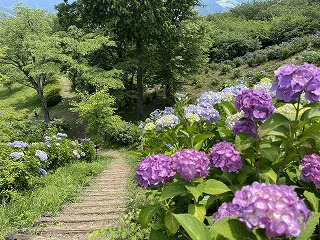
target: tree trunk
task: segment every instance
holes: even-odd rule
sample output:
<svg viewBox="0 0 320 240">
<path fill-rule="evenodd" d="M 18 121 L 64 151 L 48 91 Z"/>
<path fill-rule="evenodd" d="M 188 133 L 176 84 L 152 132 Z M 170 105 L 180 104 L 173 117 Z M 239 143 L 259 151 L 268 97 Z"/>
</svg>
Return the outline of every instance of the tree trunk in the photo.
<svg viewBox="0 0 320 240">
<path fill-rule="evenodd" d="M 136 42 L 136 51 L 138 60 L 137 73 L 137 115 L 138 119 L 141 119 L 143 115 L 143 71 L 141 58 L 142 52 L 142 40 L 138 38 Z"/>
<path fill-rule="evenodd" d="M 43 76 L 39 76 L 38 81 L 37 91 L 40 98 L 42 107 L 44 114 L 44 119 L 46 123 L 47 124 L 48 124 L 50 120 L 49 115 L 49 111 L 48 109 L 46 100 L 43 93 L 43 78 L 44 78 Z"/>
<path fill-rule="evenodd" d="M 169 105 L 172 105 L 173 102 L 171 94 L 171 87 L 170 83 L 166 83 L 165 86 L 165 92 L 166 100 Z"/>
</svg>

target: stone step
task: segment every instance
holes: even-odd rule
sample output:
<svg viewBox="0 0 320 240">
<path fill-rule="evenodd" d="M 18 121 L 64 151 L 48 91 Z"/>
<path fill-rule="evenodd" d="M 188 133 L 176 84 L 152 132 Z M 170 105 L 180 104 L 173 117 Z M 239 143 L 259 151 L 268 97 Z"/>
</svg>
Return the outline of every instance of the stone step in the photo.
<svg viewBox="0 0 320 240">
<path fill-rule="evenodd" d="M 72 204 L 73 207 L 80 207 L 78 208 L 85 207 L 94 207 L 98 206 L 111 207 L 123 207 L 123 203 L 119 201 L 99 201 L 97 202 L 77 202 Z"/>
<path fill-rule="evenodd" d="M 67 226 L 54 226 L 46 227 L 42 229 L 38 229 L 38 234 L 43 234 L 47 233 L 54 234 L 74 234 L 89 233 L 103 228 L 107 228 L 113 226 L 113 224 L 105 224 L 103 225 L 87 225 Z"/>
<path fill-rule="evenodd" d="M 116 214 L 118 213 L 122 213 L 126 211 L 126 208 L 112 208 L 108 209 L 99 207 L 98 208 L 94 208 L 76 209 L 65 209 L 63 212 L 63 214 L 83 215 L 100 214 L 112 213 Z"/>
<path fill-rule="evenodd" d="M 89 195 L 91 196 L 83 196 L 78 198 L 78 201 L 87 201 L 91 202 L 106 201 L 118 201 L 122 200 L 124 201 L 128 200 L 128 198 L 123 196 L 120 197 L 115 195 L 99 195 L 93 196 Z"/>
<path fill-rule="evenodd" d="M 43 223 L 74 223 L 87 222 L 104 221 L 113 220 L 120 216 L 118 215 L 120 214 L 110 214 L 106 215 L 96 215 L 92 216 L 88 215 L 85 216 L 73 215 L 52 217 L 42 217 L 38 219 L 35 219 L 35 225 L 37 225 Z"/>
</svg>

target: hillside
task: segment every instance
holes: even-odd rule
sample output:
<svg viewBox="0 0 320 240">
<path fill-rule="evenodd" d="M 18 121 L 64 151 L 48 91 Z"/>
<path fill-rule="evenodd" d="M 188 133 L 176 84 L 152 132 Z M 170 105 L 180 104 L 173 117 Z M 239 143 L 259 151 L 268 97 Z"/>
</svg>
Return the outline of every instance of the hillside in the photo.
<svg viewBox="0 0 320 240">
<path fill-rule="evenodd" d="M 46 9 L 50 11 L 55 11 L 54 6 L 58 4 L 63 2 L 63 0 L 0 0 L 0 12 L 4 12 L 8 14 L 12 14 L 14 5 L 20 2 L 21 3 L 25 6 L 32 7 L 30 8 L 35 8 Z M 212 14 L 218 12 L 224 12 L 229 10 L 237 5 L 242 3 L 243 2 L 247 2 L 247 0 L 217 0 L 219 1 L 213 0 L 202 0 L 202 5 L 203 3 L 204 7 L 201 7 L 197 8 L 197 9 L 201 15 L 206 16 L 204 15 Z"/>
<path fill-rule="evenodd" d="M 8 14 L 12 14 L 14 5 L 18 3 L 22 3 L 22 5 L 27 6 L 31 8 L 33 8 L 46 9 L 50 11 L 54 11 L 54 6 L 58 4 L 63 2 L 63 0 L 45 0 L 47 1 L 39 0 L 0 0 L 0 11 Z"/>
</svg>

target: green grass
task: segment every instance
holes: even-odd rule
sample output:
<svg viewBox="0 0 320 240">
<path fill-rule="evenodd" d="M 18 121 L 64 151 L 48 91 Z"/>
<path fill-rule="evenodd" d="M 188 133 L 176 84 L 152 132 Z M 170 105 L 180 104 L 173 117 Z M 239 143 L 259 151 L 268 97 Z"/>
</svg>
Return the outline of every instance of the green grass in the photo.
<svg viewBox="0 0 320 240">
<path fill-rule="evenodd" d="M 6 88 L 1 85 L 0 86 L 0 103 L 4 106 L 11 106 L 17 109 L 18 110 L 24 109 L 28 109 L 30 113 L 31 114 L 35 109 L 38 113 L 39 112 L 41 108 L 41 103 L 36 91 L 37 90 L 31 89 L 33 88 L 26 87 L 20 84 L 13 84 L 11 93 L 7 88 Z"/>
<path fill-rule="evenodd" d="M 67 166 L 63 167 L 52 173 L 51 172 L 45 177 L 41 178 L 36 188 L 32 191 L 27 192 L 23 195 L 17 197 L 9 203 L 3 202 L 0 207 L 0 240 L 9 232 L 14 231 L 18 229 L 30 227 L 33 225 L 34 219 L 47 212 L 52 212 L 54 215 L 58 210 L 61 205 L 66 202 L 73 202 L 82 191 L 83 186 L 94 176 L 103 171 L 110 161 L 110 158 L 99 155 L 97 160 L 91 163 L 85 162 L 76 162 Z"/>
</svg>

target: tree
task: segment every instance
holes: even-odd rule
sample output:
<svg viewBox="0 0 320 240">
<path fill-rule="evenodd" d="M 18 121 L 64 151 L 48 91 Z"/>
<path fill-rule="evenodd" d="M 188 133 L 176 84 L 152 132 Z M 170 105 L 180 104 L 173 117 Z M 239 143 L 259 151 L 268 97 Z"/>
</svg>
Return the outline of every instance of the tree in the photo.
<svg viewBox="0 0 320 240">
<path fill-rule="evenodd" d="M 167 38 L 159 39 L 159 41 L 156 48 L 155 55 L 156 62 L 154 68 L 152 69 L 156 83 L 161 83 L 165 88 L 165 93 L 168 103 L 172 103 L 172 93 L 176 92 L 184 82 L 184 79 L 188 76 L 195 73 L 200 70 L 201 70 L 203 65 L 208 62 L 208 57 L 206 53 L 209 51 L 210 42 L 207 36 L 205 23 L 200 19 L 194 19 L 192 20 L 186 20 L 180 23 L 173 28 L 172 28 L 171 33 Z"/>
<path fill-rule="evenodd" d="M 68 1 L 56 7 L 60 13 L 60 22 L 67 22 L 63 17 L 67 16 L 64 11 L 71 11 L 69 15 L 74 17 L 75 10 L 80 15 L 83 22 L 78 24 L 88 29 L 106 28 L 111 29 L 115 36 L 114 41 L 124 43 L 126 46 L 134 44 L 135 48 L 135 55 L 134 60 L 136 72 L 137 96 L 137 109 L 138 117 L 141 117 L 143 113 L 143 77 L 146 72 L 148 65 L 152 59 L 148 58 L 147 50 L 150 45 L 158 43 L 159 39 L 166 39 L 170 36 L 171 32 L 170 28 L 179 23 L 194 16 L 193 7 L 199 4 L 200 0 L 168 0 L 164 1 L 142 0 L 124 0 L 120 1 L 108 0 L 97 0 L 93 2 L 89 0 L 78 0 L 74 6 L 68 8 L 64 5 L 68 5 Z"/>
<path fill-rule="evenodd" d="M 100 34 L 92 33 L 85 33 L 83 30 L 79 29 L 75 26 L 71 26 L 65 31 L 56 32 L 62 50 L 63 58 L 61 58 L 62 67 L 62 71 L 66 73 L 72 82 L 72 88 L 82 93 L 86 92 L 90 94 L 105 88 L 109 91 L 123 89 L 123 85 L 119 76 L 122 72 L 115 69 L 110 65 L 107 70 L 99 66 L 99 62 L 96 62 L 95 58 L 96 53 L 104 49 L 115 46 L 115 42 Z"/>
<path fill-rule="evenodd" d="M 8 17 L 3 14 L 0 18 L 0 43 L 3 49 L 0 59 L 0 73 L 5 75 L 15 82 L 31 88 L 35 89 L 41 101 L 45 122 L 49 123 L 49 113 L 46 101 L 43 92 L 44 86 L 48 83 L 49 79 L 53 79 L 55 75 L 59 72 L 59 64 L 56 62 L 59 55 L 59 48 L 57 44 L 56 38 L 52 36 L 54 23 L 54 15 L 42 10 L 26 8 L 20 5 L 16 5 L 14 10 L 15 16 Z"/>
</svg>

